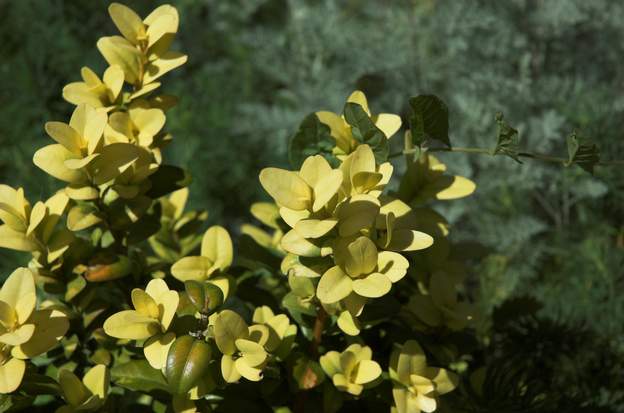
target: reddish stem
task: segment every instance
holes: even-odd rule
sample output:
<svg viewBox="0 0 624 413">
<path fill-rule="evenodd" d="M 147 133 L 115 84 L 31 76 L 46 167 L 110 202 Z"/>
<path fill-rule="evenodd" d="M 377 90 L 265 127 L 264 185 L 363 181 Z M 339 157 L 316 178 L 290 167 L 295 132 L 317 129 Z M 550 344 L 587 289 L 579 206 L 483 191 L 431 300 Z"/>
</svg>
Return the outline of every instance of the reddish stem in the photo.
<svg viewBox="0 0 624 413">
<path fill-rule="evenodd" d="M 319 305 L 313 329 L 313 339 L 311 343 L 310 350 L 313 356 L 316 358 L 319 356 L 318 351 L 320 344 L 322 340 L 322 336 L 325 325 L 328 315 L 321 305 L 320 307 Z"/>
<path fill-rule="evenodd" d="M 319 305 L 313 328 L 313 336 L 310 345 L 310 352 L 314 358 L 318 358 L 319 354 L 319 347 L 322 340 L 322 335 L 328 315 L 321 305 Z M 293 406 L 294 413 L 304 413 L 307 399 L 307 391 L 302 390 L 297 393 Z"/>
</svg>

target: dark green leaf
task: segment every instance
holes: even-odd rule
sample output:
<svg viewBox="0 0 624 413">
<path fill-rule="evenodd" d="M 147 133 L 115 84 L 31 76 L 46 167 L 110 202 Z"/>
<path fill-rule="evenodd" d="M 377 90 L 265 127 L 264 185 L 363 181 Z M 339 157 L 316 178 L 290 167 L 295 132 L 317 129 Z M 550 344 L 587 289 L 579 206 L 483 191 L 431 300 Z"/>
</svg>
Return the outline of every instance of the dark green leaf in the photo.
<svg viewBox="0 0 624 413">
<path fill-rule="evenodd" d="M 342 407 L 344 400 L 343 394 L 334 386 L 331 383 L 327 382 L 323 387 L 323 411 L 326 413 L 335 413 L 339 411 Z"/>
<path fill-rule="evenodd" d="M 149 179 L 151 186 L 146 195 L 152 199 L 156 199 L 189 185 L 191 181 L 191 177 L 184 169 L 170 165 L 160 165 L 155 173 L 150 175 Z"/>
<path fill-rule="evenodd" d="M 289 143 L 288 153 L 290 162 L 293 167 L 298 169 L 306 158 L 310 156 L 319 154 L 325 157 L 332 166 L 337 166 L 337 159 L 333 156 L 332 151 L 335 145 L 335 141 L 331 136 L 330 128 L 319 120 L 316 114 L 312 113 L 307 116 L 300 125 L 299 129 L 296 134 L 292 137 Z"/>
<path fill-rule="evenodd" d="M 168 386 L 163 375 L 160 370 L 152 368 L 146 360 L 136 360 L 113 367 L 111 373 L 112 381 L 117 385 L 134 391 L 149 392 L 155 390 L 168 390 Z"/>
<path fill-rule="evenodd" d="M 413 143 L 420 148 L 426 140 L 437 140 L 448 146 L 451 146 L 448 134 L 449 130 L 448 108 L 444 102 L 439 98 L 433 95 L 420 95 L 410 99 L 409 104 L 410 108 L 409 121 Z"/>
<path fill-rule="evenodd" d="M 18 395 L 19 394 L 2 394 L 0 397 L 0 413 L 9 412 L 25 411 L 33 405 L 34 397 Z"/>
<path fill-rule="evenodd" d="M 61 395 L 59 384 L 52 378 L 46 375 L 28 372 L 21 384 L 19 389 L 28 394 L 37 396 L 46 394 L 57 395 Z"/>
<path fill-rule="evenodd" d="M 346 121 L 352 128 L 353 137 L 360 143 L 369 145 L 373 151 L 377 163 L 382 163 L 387 161 L 389 153 L 388 139 L 380 129 L 376 125 L 360 105 L 352 102 L 347 102 L 344 108 L 344 116 Z"/>
<path fill-rule="evenodd" d="M 581 136 L 577 136 L 576 132 L 574 132 L 567 138 L 568 158 L 567 165 L 576 164 L 593 175 L 594 167 L 600 160 L 599 147 L 590 140 Z"/>
<path fill-rule="evenodd" d="M 197 385 L 202 376 L 206 373 L 208 365 L 211 359 L 211 349 L 209 344 L 202 340 L 196 339 L 188 335 L 177 338 L 171 346 L 169 350 L 164 372 L 171 392 L 175 394 L 185 394 L 193 387 Z"/>
<path fill-rule="evenodd" d="M 128 235 L 127 239 L 129 244 L 137 244 L 147 239 L 158 232 L 161 227 L 160 216 L 155 213 L 149 213 L 144 215 L 137 221 L 130 225 L 128 229 Z"/>
<path fill-rule="evenodd" d="M 494 150 L 494 155 L 502 154 L 510 157 L 519 163 L 522 163 L 518 157 L 519 149 L 519 136 L 518 131 L 505 122 L 502 113 L 497 113 L 496 117 L 497 127 L 497 144 Z"/>
</svg>

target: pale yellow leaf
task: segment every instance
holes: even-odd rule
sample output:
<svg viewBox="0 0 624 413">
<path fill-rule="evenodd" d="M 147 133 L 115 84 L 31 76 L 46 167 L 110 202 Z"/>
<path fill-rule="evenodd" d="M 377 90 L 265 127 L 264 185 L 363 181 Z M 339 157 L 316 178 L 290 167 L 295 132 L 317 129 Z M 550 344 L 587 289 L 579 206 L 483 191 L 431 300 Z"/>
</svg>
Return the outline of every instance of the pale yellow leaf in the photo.
<svg viewBox="0 0 624 413">
<path fill-rule="evenodd" d="M 0 394 L 6 394 L 14 392 L 18 388 L 22 381 L 26 367 L 26 363 L 22 360 L 11 358 L 0 366 Z"/>
</svg>

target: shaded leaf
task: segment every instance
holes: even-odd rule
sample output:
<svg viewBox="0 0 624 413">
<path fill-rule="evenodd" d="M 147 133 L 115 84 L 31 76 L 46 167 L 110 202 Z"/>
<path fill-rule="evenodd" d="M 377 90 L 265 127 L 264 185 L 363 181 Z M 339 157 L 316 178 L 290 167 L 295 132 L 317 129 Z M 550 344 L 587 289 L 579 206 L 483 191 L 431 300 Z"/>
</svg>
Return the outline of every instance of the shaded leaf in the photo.
<svg viewBox="0 0 624 413">
<path fill-rule="evenodd" d="M 519 163 L 522 163 L 518 157 L 519 149 L 519 136 L 518 131 L 505 122 L 504 118 L 502 113 L 497 113 L 496 117 L 497 127 L 497 143 L 494 152 L 495 155 L 502 154 L 510 157 Z"/>
<path fill-rule="evenodd" d="M 577 136 L 576 132 L 574 132 L 567 138 L 568 158 L 567 165 L 576 164 L 593 175 L 595 165 L 600 161 L 600 156 L 598 147 L 589 139 L 581 136 Z"/>
<path fill-rule="evenodd" d="M 311 113 L 301 123 L 297 132 L 290 140 L 288 148 L 288 152 L 289 160 L 293 168 L 299 169 L 305 159 L 310 156 L 320 154 L 332 165 L 336 166 L 338 162 L 336 158 L 332 155 L 332 150 L 336 142 L 332 139 L 329 127 L 321 122 L 315 113 Z"/>
<path fill-rule="evenodd" d="M 353 136 L 359 143 L 369 145 L 373 151 L 377 163 L 380 164 L 388 160 L 389 148 L 387 139 L 384 133 L 380 130 L 362 107 L 354 102 L 346 102 L 344 109 L 344 116 L 346 121 L 352 128 L 352 132 Z"/>
<path fill-rule="evenodd" d="M 419 147 L 428 139 L 438 140 L 448 146 L 452 146 L 448 134 L 449 130 L 448 109 L 447 105 L 439 98 L 433 95 L 420 95 L 410 99 L 409 104 L 410 110 L 409 121 L 412 139 L 414 144 Z"/>
</svg>

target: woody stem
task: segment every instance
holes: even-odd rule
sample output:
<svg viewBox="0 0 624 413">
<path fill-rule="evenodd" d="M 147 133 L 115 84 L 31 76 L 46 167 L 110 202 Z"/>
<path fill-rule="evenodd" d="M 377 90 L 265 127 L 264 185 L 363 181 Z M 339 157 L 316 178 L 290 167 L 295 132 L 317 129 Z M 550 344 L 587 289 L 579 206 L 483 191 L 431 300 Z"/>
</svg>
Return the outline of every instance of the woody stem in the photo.
<svg viewBox="0 0 624 413">
<path fill-rule="evenodd" d="M 311 354 L 315 357 L 318 357 L 318 351 L 320 344 L 322 340 L 322 336 L 325 325 L 326 320 L 328 315 L 321 305 L 319 305 L 316 318 L 314 323 L 313 330 L 313 339 L 311 343 L 310 350 Z"/>
</svg>

